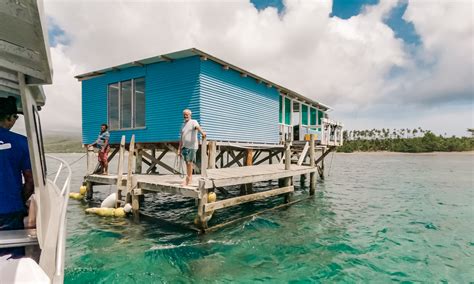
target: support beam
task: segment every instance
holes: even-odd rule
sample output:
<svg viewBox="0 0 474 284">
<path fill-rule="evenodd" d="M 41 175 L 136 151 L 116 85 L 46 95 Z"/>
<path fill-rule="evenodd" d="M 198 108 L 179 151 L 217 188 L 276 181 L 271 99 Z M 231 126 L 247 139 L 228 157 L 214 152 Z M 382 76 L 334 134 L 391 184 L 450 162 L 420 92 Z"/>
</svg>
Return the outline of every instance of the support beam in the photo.
<svg viewBox="0 0 474 284">
<path fill-rule="evenodd" d="M 306 142 L 304 147 L 298 160 L 297 165 L 301 166 L 305 159 L 310 146 L 308 142 Z"/>
<path fill-rule="evenodd" d="M 242 166 L 242 165 L 239 160 L 244 156 L 245 152 L 246 151 L 240 151 L 240 152 L 237 156 L 235 155 L 233 150 L 229 150 L 231 151 L 228 151 L 229 155 L 234 159 L 225 166 L 226 167 L 230 167 L 234 164 L 236 163 L 240 166 Z"/>
<path fill-rule="evenodd" d="M 315 140 L 316 136 L 315 134 L 311 134 L 310 139 L 310 150 L 309 148 L 310 154 L 310 166 L 314 168 L 316 164 L 315 163 Z M 309 190 L 310 195 L 314 195 L 316 187 L 316 174 L 315 172 L 311 172 L 310 175 L 310 192 Z"/>
<path fill-rule="evenodd" d="M 135 135 L 132 135 L 129 146 L 128 162 L 127 179 L 126 188 L 125 192 L 126 192 L 125 202 L 131 202 L 132 179 L 133 172 L 132 171 L 133 160 L 134 156 L 135 140 Z"/>
<path fill-rule="evenodd" d="M 264 199 L 273 196 L 290 193 L 294 191 L 294 186 L 289 186 L 287 187 L 279 188 L 271 190 L 250 194 L 233 198 L 223 200 L 205 204 L 204 207 L 204 213 L 209 212 L 220 209 L 245 203 L 258 200 Z"/>
<path fill-rule="evenodd" d="M 135 173 L 137 174 L 141 174 L 142 172 L 142 152 L 143 150 L 139 147 L 137 147 L 136 152 L 136 156 Z"/>
<path fill-rule="evenodd" d="M 288 139 L 285 143 L 285 170 L 290 170 L 291 166 L 291 143 Z M 291 186 L 291 177 L 286 177 L 283 181 L 283 185 L 284 187 L 288 187 Z M 288 194 L 285 194 L 284 202 L 288 204 L 291 200 L 292 194 L 290 193 L 286 193 Z"/>
</svg>

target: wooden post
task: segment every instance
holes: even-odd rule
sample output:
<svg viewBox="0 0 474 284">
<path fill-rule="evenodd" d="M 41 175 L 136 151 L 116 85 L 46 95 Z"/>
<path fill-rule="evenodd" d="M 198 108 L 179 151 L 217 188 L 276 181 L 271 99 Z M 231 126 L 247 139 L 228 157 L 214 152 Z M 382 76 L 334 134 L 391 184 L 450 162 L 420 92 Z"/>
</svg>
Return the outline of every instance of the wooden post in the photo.
<svg viewBox="0 0 474 284">
<path fill-rule="evenodd" d="M 115 207 L 117 207 L 117 205 L 121 199 L 121 194 L 123 186 L 122 185 L 123 165 L 125 146 L 125 135 L 123 135 L 121 139 L 119 154 L 118 166 L 117 171 L 117 183 L 116 185 L 117 187 Z"/>
<path fill-rule="evenodd" d="M 156 158 L 156 150 L 154 147 L 151 151 L 151 155 L 155 158 Z M 153 173 L 156 173 L 156 170 L 157 168 L 155 164 L 152 168 L 153 169 L 149 172 Z"/>
<path fill-rule="evenodd" d="M 324 159 L 322 159 L 321 162 L 321 166 L 319 168 L 319 175 L 320 179 L 324 180 Z M 322 150 L 322 155 L 324 155 L 325 149 L 326 151 L 325 146 Z"/>
<path fill-rule="evenodd" d="M 96 155 L 95 155 L 93 146 L 87 146 L 87 175 L 89 175 L 93 174 L 97 164 L 97 160 Z"/>
<path fill-rule="evenodd" d="M 291 166 L 291 143 L 288 139 L 285 143 L 285 170 L 290 170 Z M 288 178 L 284 178 L 283 185 L 283 187 L 287 187 L 291 186 L 291 177 L 286 177 Z M 289 203 L 291 199 L 292 195 L 292 193 L 288 193 L 287 195 L 286 193 L 284 199 L 285 203 Z"/>
<path fill-rule="evenodd" d="M 142 172 L 142 153 L 143 149 L 141 149 L 140 145 L 137 145 L 136 150 L 136 161 L 135 170 L 135 174 L 141 174 Z"/>
<path fill-rule="evenodd" d="M 215 169 L 216 167 L 216 152 L 217 150 L 216 141 L 209 141 L 208 145 L 209 147 L 209 156 L 208 161 L 209 159 L 208 168 L 209 169 Z"/>
<path fill-rule="evenodd" d="M 93 186 L 92 182 L 88 181 L 86 181 L 86 198 L 87 200 L 91 200 L 93 197 Z"/>
<path fill-rule="evenodd" d="M 316 165 L 315 164 L 315 134 L 311 134 L 310 139 L 310 166 L 314 169 Z M 314 171 L 310 173 L 310 195 L 314 195 L 316 187 L 316 172 Z"/>
<path fill-rule="evenodd" d="M 201 176 L 203 177 L 207 177 L 207 168 L 208 164 L 207 149 L 207 139 L 205 138 L 202 139 L 201 152 Z"/>
<path fill-rule="evenodd" d="M 126 192 L 126 196 L 125 200 L 127 203 L 131 201 L 132 178 L 133 173 L 132 171 L 132 167 L 134 155 L 135 137 L 133 134 L 129 145 L 128 166 L 127 175 Z"/>
<path fill-rule="evenodd" d="M 246 166 L 252 166 L 253 164 L 253 150 L 251 149 L 246 149 L 246 154 L 244 157 L 244 163 L 242 163 Z M 241 195 L 243 195 L 253 193 L 253 187 L 252 183 L 248 183 L 250 184 L 242 184 L 241 187 L 240 191 Z"/>
<path fill-rule="evenodd" d="M 205 212 L 204 210 L 207 203 L 208 197 L 208 193 L 206 188 L 205 187 L 205 181 L 202 177 L 199 181 L 199 186 L 200 196 L 198 202 L 198 209 L 197 224 L 201 230 L 208 228 L 207 227 L 207 222 Z"/>
</svg>

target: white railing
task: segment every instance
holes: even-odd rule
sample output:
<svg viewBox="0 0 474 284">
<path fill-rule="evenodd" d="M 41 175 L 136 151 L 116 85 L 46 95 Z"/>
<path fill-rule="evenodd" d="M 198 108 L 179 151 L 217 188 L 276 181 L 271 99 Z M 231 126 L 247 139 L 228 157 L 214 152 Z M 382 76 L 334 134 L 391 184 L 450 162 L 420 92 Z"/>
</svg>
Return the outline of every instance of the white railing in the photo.
<svg viewBox="0 0 474 284">
<path fill-rule="evenodd" d="M 57 240 L 56 247 L 55 268 L 53 283 L 63 283 L 64 263 L 65 248 L 66 228 L 66 215 L 68 203 L 72 173 L 70 165 L 62 159 L 50 155 L 46 155 L 47 158 L 55 160 L 60 163 L 54 177 L 52 181 L 48 179 L 48 184 L 54 186 L 56 194 L 58 194 L 62 202 L 60 210 L 59 223 L 57 227 Z M 64 168 L 66 170 L 64 173 L 64 180 L 61 186 L 58 182 L 58 179 L 63 173 Z M 45 240 L 46 242 L 49 240 Z"/>
<path fill-rule="evenodd" d="M 293 127 L 292 125 L 280 124 L 279 123 L 280 141 L 281 142 L 288 141 L 293 141 Z"/>
<path fill-rule="evenodd" d="M 321 145 L 330 146 L 342 146 L 343 144 L 343 124 L 342 124 L 338 122 L 327 119 L 328 118 L 323 118 L 322 120 L 321 137 Z"/>
</svg>

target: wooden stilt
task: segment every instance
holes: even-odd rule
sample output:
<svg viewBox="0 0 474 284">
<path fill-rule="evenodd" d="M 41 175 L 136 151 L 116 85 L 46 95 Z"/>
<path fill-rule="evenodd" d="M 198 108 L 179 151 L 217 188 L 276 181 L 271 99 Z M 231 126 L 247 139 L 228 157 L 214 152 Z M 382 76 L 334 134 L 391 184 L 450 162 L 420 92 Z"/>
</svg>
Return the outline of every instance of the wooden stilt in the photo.
<svg viewBox="0 0 474 284">
<path fill-rule="evenodd" d="M 310 154 L 310 166 L 314 168 L 315 166 L 315 134 L 311 134 L 310 141 L 310 150 L 309 148 Z M 310 175 L 310 195 L 314 195 L 316 187 L 316 174 L 315 172 L 311 172 Z"/>
<path fill-rule="evenodd" d="M 290 141 L 286 141 L 285 144 L 285 154 L 284 152 L 285 158 L 285 170 L 290 170 L 291 166 L 291 143 Z M 290 187 L 292 184 L 291 177 L 286 177 L 288 178 L 284 178 L 283 185 L 283 187 Z M 292 193 L 287 193 L 284 198 L 285 203 L 287 203 L 291 201 Z"/>
<path fill-rule="evenodd" d="M 200 178 L 199 183 L 199 188 L 200 196 L 198 202 L 198 213 L 196 225 L 202 230 L 206 229 L 208 227 L 207 224 L 207 220 L 205 212 L 205 207 L 207 203 L 208 197 L 208 191 L 206 187 L 205 186 L 205 180 Z"/>
<path fill-rule="evenodd" d="M 252 166 L 253 164 L 253 150 L 251 149 L 246 149 L 246 155 L 245 153 L 243 164 L 246 166 Z M 250 184 L 242 184 L 240 190 L 241 195 L 243 195 L 253 193 L 253 188 L 252 183 L 248 183 Z"/>
<path fill-rule="evenodd" d="M 125 202 L 127 203 L 131 202 L 132 178 L 133 173 L 132 171 L 132 167 L 134 155 L 133 156 L 135 144 L 135 135 L 132 135 L 132 137 L 129 146 L 128 165 L 127 176 Z M 121 204 L 117 205 L 118 206 Z"/>
<path fill-rule="evenodd" d="M 93 186 L 92 182 L 88 181 L 85 182 L 86 188 L 86 198 L 87 200 L 91 200 L 93 197 Z"/>
<path fill-rule="evenodd" d="M 139 145 L 137 145 L 136 150 L 136 158 L 135 173 L 137 174 L 141 174 L 142 172 L 142 151 L 143 151 Z"/>
<path fill-rule="evenodd" d="M 116 194 L 116 199 L 115 206 L 116 208 L 121 199 L 122 191 L 123 187 L 122 184 L 123 166 L 125 147 L 125 136 L 123 135 L 121 139 L 119 154 L 118 166 L 117 171 L 117 181 L 116 185 L 117 189 Z"/>
</svg>

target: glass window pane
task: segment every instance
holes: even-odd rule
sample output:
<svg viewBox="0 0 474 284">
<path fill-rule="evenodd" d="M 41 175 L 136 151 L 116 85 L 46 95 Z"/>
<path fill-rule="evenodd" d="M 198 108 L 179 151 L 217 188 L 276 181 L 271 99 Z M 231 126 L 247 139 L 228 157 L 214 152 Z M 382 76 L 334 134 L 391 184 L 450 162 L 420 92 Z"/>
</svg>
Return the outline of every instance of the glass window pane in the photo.
<svg viewBox="0 0 474 284">
<path fill-rule="evenodd" d="M 135 127 L 144 127 L 145 125 L 145 79 L 143 78 L 139 78 L 134 80 L 135 100 Z"/>
<path fill-rule="evenodd" d="M 291 100 L 287 98 L 285 98 L 285 124 L 290 125 L 291 121 Z"/>
<path fill-rule="evenodd" d="M 121 84 L 121 128 L 131 128 L 131 121 L 132 99 L 132 95 L 131 80 L 127 81 L 123 81 Z"/>
<path fill-rule="evenodd" d="M 119 85 L 120 84 L 116 83 L 114 84 L 110 84 L 108 90 L 108 120 L 109 128 L 112 129 L 118 129 L 119 127 Z"/>
<path fill-rule="evenodd" d="M 308 125 L 308 106 L 303 104 L 302 107 L 301 116 L 302 114 L 302 125 Z"/>
<path fill-rule="evenodd" d="M 322 111 L 318 110 L 318 125 L 321 125 L 322 119 L 324 115 Z"/>
<path fill-rule="evenodd" d="M 310 125 L 316 125 L 316 109 L 312 108 L 310 110 Z"/>
</svg>

